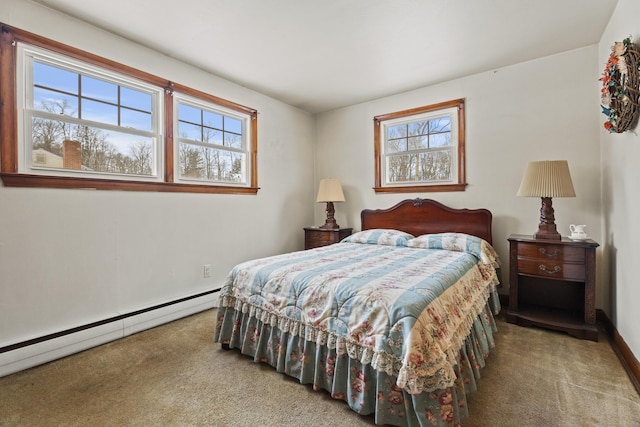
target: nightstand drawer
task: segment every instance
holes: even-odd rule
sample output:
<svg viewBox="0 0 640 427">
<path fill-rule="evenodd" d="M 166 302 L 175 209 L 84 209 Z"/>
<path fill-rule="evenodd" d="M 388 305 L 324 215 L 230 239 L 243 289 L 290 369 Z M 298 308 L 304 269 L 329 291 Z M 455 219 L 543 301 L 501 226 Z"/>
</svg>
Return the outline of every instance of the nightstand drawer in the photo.
<svg viewBox="0 0 640 427">
<path fill-rule="evenodd" d="M 585 278 L 585 268 L 584 264 L 580 264 L 560 263 L 547 260 L 524 258 L 520 258 L 517 262 L 518 273 L 545 278 L 549 278 L 570 280 L 583 281 Z"/>
<path fill-rule="evenodd" d="M 331 242 L 333 243 L 336 239 L 337 236 L 334 233 L 326 232 L 319 231 L 319 232 L 312 231 L 307 233 L 307 239 L 311 242 Z"/>
<path fill-rule="evenodd" d="M 580 247 L 569 247 L 560 245 L 533 243 L 520 243 L 518 246 L 518 257 L 533 258 L 542 261 L 570 262 L 581 263 L 585 262 L 585 249 Z"/>
<path fill-rule="evenodd" d="M 329 245 L 340 242 L 343 239 L 352 234 L 352 228 L 330 229 L 312 228 L 308 227 L 304 229 L 305 231 L 305 249 L 310 249 Z"/>
</svg>

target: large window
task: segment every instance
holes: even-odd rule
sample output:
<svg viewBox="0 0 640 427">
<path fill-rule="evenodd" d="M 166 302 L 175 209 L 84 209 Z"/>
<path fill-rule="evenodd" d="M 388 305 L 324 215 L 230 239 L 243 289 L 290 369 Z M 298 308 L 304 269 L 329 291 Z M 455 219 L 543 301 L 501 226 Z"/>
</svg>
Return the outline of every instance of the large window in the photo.
<svg viewBox="0 0 640 427">
<path fill-rule="evenodd" d="M 120 189 L 124 190 L 226 193 L 257 193 L 257 111 L 145 73 L 14 28 L 3 25 L 0 56 L 0 173 L 5 185 L 69 188 Z"/>
<path fill-rule="evenodd" d="M 463 191 L 465 187 L 464 148 L 464 100 L 456 100 L 378 116 L 374 117 L 376 184 L 374 188 L 376 192 L 417 192 L 440 191 Z"/>
<path fill-rule="evenodd" d="M 46 175 L 108 177 L 112 179 L 136 179 L 145 178 L 157 181 L 162 179 L 161 167 L 162 153 L 161 115 L 163 98 L 161 89 L 121 77 L 44 50 L 21 44 L 18 49 L 19 66 L 17 72 L 17 88 L 23 88 L 24 96 L 19 97 L 18 112 L 19 134 L 18 142 L 20 157 L 19 172 Z"/>
</svg>

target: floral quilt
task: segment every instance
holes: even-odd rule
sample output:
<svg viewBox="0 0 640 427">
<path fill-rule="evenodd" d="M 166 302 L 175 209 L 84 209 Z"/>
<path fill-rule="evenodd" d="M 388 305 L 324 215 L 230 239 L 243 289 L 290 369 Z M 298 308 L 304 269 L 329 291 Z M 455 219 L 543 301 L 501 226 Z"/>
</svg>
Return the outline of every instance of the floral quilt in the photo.
<svg viewBox="0 0 640 427">
<path fill-rule="evenodd" d="M 238 265 L 232 269 L 221 292 L 221 313 L 230 310 L 278 331 L 280 337 L 293 337 L 331 352 L 336 359 L 346 355 L 352 360 L 395 379 L 394 388 L 412 395 L 451 388 L 457 379 L 460 351 L 498 283 L 496 269 L 499 265 L 497 255 L 488 243 L 473 236 L 447 233 L 414 238 L 372 239 L 370 235 L 349 237 L 339 244 L 249 261 Z M 224 325 L 225 315 L 218 317 L 214 339 L 227 344 L 238 336 L 243 325 L 238 316 L 228 317 L 229 321 Z M 257 342 L 261 329 L 256 327 L 252 335 L 241 339 Z"/>
</svg>

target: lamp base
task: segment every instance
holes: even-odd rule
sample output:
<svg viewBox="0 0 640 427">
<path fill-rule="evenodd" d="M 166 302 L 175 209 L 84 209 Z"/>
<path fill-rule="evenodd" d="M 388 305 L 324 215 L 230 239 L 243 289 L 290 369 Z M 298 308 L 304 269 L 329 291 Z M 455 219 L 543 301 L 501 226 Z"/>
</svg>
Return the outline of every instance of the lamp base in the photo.
<svg viewBox="0 0 640 427">
<path fill-rule="evenodd" d="M 340 226 L 339 225 L 335 223 L 335 219 L 333 223 L 328 222 L 318 228 L 322 229 L 331 230 L 337 229 L 336 230 L 340 228 Z"/>
<path fill-rule="evenodd" d="M 537 232 L 533 234 L 533 239 L 554 240 L 561 240 L 562 237 L 560 233 L 557 232 L 555 224 L 540 224 Z"/>
<path fill-rule="evenodd" d="M 321 229 L 326 229 L 331 230 L 338 229 L 340 228 L 335 219 L 334 216 L 335 211 L 333 202 L 327 202 L 326 213 L 327 213 L 327 217 L 325 221 L 325 224 L 319 227 Z"/>
<path fill-rule="evenodd" d="M 561 240 L 562 236 L 557 231 L 555 221 L 554 210 L 552 206 L 552 197 L 541 197 L 540 221 L 538 231 L 532 235 L 534 239 L 555 240 Z"/>
</svg>

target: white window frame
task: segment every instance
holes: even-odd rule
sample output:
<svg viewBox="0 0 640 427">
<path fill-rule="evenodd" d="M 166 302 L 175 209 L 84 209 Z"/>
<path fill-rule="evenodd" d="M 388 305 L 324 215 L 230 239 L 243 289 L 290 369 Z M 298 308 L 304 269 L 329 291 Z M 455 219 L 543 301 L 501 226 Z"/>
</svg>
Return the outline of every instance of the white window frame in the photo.
<svg viewBox="0 0 640 427">
<path fill-rule="evenodd" d="M 174 121 L 173 125 L 174 133 L 174 161 L 175 183 L 196 183 L 204 185 L 236 187 L 249 187 L 251 184 L 252 158 L 251 154 L 252 150 L 251 142 L 252 138 L 251 132 L 252 128 L 251 124 L 252 116 L 220 106 L 220 105 L 177 92 L 173 92 L 173 115 Z M 179 104 L 184 104 L 196 108 L 236 119 L 242 122 L 242 148 L 240 149 L 181 138 L 179 134 L 179 123 L 178 108 Z M 184 177 L 180 176 L 180 146 L 182 142 L 203 147 L 221 149 L 227 151 L 243 154 L 245 160 L 242 165 L 242 178 L 241 182 L 225 181 L 221 180 L 215 181 L 191 177 Z"/>
<path fill-rule="evenodd" d="M 437 112 L 419 114 L 407 117 L 390 120 L 381 123 L 382 153 L 382 163 L 381 168 L 384 186 L 428 185 L 432 185 L 449 184 L 457 181 L 457 153 L 458 149 L 457 138 L 457 108 L 450 108 L 445 110 L 441 110 Z M 446 117 L 450 118 L 451 128 L 450 136 L 452 144 L 446 148 L 432 149 L 428 148 L 404 151 L 391 153 L 387 152 L 389 146 L 388 141 L 388 128 L 399 125 L 431 120 Z M 389 158 L 397 156 L 411 154 L 418 154 L 445 150 L 451 152 L 451 175 L 449 179 L 437 181 L 424 180 L 404 181 L 389 181 Z"/>
<path fill-rule="evenodd" d="M 163 111 L 164 105 L 163 88 L 151 85 L 103 68 L 28 44 L 20 43 L 17 49 L 17 71 L 16 75 L 17 91 L 18 145 L 19 153 L 18 172 L 36 175 L 97 178 L 102 179 L 153 182 L 162 182 L 164 178 L 164 160 Z M 151 175 L 141 175 L 99 172 L 87 170 L 75 170 L 34 166 L 32 162 L 32 120 L 33 116 L 56 119 L 55 115 L 46 112 L 38 111 L 33 108 L 33 60 L 77 73 L 150 94 L 152 98 L 152 132 L 150 132 L 65 116 L 64 121 L 74 124 L 85 125 L 100 129 L 147 137 L 152 139 L 152 150 L 154 158 Z"/>
</svg>

